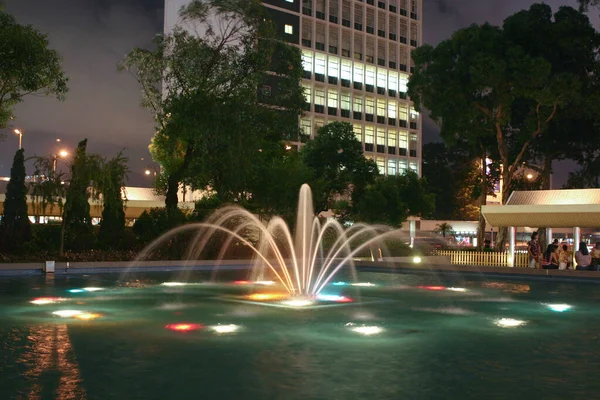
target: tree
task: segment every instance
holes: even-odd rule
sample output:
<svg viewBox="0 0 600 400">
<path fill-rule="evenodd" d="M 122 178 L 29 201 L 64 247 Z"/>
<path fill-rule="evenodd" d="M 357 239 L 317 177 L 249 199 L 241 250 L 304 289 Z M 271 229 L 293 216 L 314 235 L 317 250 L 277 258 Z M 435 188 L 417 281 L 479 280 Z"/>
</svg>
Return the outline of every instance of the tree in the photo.
<svg viewBox="0 0 600 400">
<path fill-rule="evenodd" d="M 450 236 L 454 235 L 454 231 L 452 225 L 448 223 L 444 222 L 435 226 L 434 231 L 434 232 L 442 235 L 445 240 L 446 236 Z"/>
<path fill-rule="evenodd" d="M 583 12 L 587 12 L 588 11 L 590 6 L 595 6 L 593 7 L 600 5 L 600 0 L 577 0 L 579 5 L 579 11 Z"/>
<path fill-rule="evenodd" d="M 310 182 L 313 192 L 316 213 L 330 209 L 336 200 L 343 198 L 351 198 L 356 201 L 364 191 L 368 185 L 374 181 L 378 174 L 377 166 L 373 160 L 369 160 L 364 157 L 361 143 L 357 140 L 350 123 L 342 122 L 332 122 L 319 128 L 317 136 L 303 147 L 301 153 L 303 162 L 312 172 L 312 178 Z"/>
<path fill-rule="evenodd" d="M 31 233 L 27 202 L 27 189 L 25 181 L 26 174 L 24 162 L 24 149 L 19 149 L 15 154 L 11 171 L 10 180 L 7 186 L 3 215 L 0 224 L 0 231 L 2 234 L 2 247 L 7 250 L 13 250 L 18 247 L 31 238 Z"/>
<path fill-rule="evenodd" d="M 426 180 L 418 177 L 416 173 L 411 171 L 405 174 L 396 176 L 379 176 L 372 184 L 368 185 L 362 196 L 357 199 L 353 199 L 352 217 L 357 221 L 383 224 L 398 227 L 410 216 L 416 217 L 426 215 L 432 212 L 435 206 L 435 196 L 429 192 Z"/>
<path fill-rule="evenodd" d="M 426 107 L 431 110 L 431 117 L 440 124 L 442 137 L 463 137 L 467 142 L 474 144 L 482 139 L 495 139 L 499 162 L 502 166 L 503 202 L 507 201 L 512 190 L 512 182 L 532 142 L 547 131 L 550 122 L 555 118 L 561 107 L 569 104 L 577 95 L 582 83 L 578 76 L 567 71 L 552 70 L 552 62 L 511 40 L 518 32 L 525 37 L 529 28 L 523 24 L 525 12 L 533 20 L 548 7 L 543 5 L 534 5 L 530 9 L 507 19 L 503 29 L 486 24 L 480 26 L 476 25 L 455 32 L 451 38 L 434 47 L 426 45 L 414 50 L 415 74 L 410 77 L 409 93 L 417 108 Z M 497 244 L 498 248 L 504 248 L 505 230 L 500 230 Z"/>
<path fill-rule="evenodd" d="M 35 95 L 54 96 L 60 100 L 63 100 L 67 91 L 67 80 L 61 66 L 61 59 L 57 52 L 48 48 L 49 43 L 46 35 L 40 32 L 31 26 L 18 24 L 13 17 L 0 9 L 0 129 L 5 127 L 10 119 L 15 105 L 22 101 L 26 95 Z"/>
<path fill-rule="evenodd" d="M 128 171 L 127 163 L 128 159 L 121 152 L 107 162 L 103 163 L 102 170 L 102 175 L 98 186 L 102 197 L 103 208 L 98 239 L 103 246 L 110 248 L 115 248 L 121 245 L 125 232 L 125 214 L 123 197 L 124 193 L 125 181 Z"/>
<path fill-rule="evenodd" d="M 275 39 L 271 23 L 267 19 L 259 1 L 234 0 L 227 2 L 216 0 L 195 0 L 181 10 L 181 18 L 188 27 L 194 27 L 194 33 L 177 26 L 172 33 L 158 37 L 155 51 L 136 49 L 129 54 L 119 68 L 132 71 L 142 87 L 142 104 L 151 110 L 157 123 L 157 132 L 150 147 L 153 158 L 161 165 L 165 178 L 166 207 L 172 210 L 178 204 L 177 191 L 181 182 L 187 182 L 198 188 L 212 187 L 222 199 L 235 201 L 247 197 L 245 190 L 251 177 L 251 168 L 266 140 L 283 140 L 286 134 L 297 135 L 297 118 L 301 113 L 304 100 L 300 83 L 302 70 L 299 50 Z M 278 90 L 271 91 L 272 103 L 278 107 L 261 104 L 257 90 L 264 82 L 274 80 Z"/>
<path fill-rule="evenodd" d="M 55 159 L 51 156 L 46 157 L 36 157 L 34 163 L 34 169 L 33 178 L 29 184 L 29 190 L 32 200 L 32 212 L 38 222 L 40 216 L 46 214 L 48 207 L 52 208 L 56 205 L 58 206 L 61 214 L 63 209 L 62 199 L 66 193 L 65 178 L 64 173 L 57 173 L 54 167 Z"/>
<path fill-rule="evenodd" d="M 101 175 L 101 157 L 94 155 L 88 155 L 86 151 L 87 145 L 87 139 L 83 139 L 78 145 L 71 166 L 71 177 L 66 194 L 66 199 L 62 217 L 61 237 L 60 254 L 63 255 L 65 248 L 76 250 L 81 250 L 88 249 L 94 245 L 95 239 L 92 230 L 89 201 L 90 197 L 98 198 L 98 191 L 93 189 L 98 187 L 98 179 Z"/>
</svg>

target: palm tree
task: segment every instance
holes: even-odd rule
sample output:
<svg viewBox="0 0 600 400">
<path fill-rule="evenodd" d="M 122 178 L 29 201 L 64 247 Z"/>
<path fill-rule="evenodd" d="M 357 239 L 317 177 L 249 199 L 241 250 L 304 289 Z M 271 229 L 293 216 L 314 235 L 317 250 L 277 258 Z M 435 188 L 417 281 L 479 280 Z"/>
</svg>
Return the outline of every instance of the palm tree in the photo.
<svg viewBox="0 0 600 400">
<path fill-rule="evenodd" d="M 438 233 L 442 235 L 445 240 L 447 235 L 451 236 L 454 235 L 454 231 L 452 225 L 449 224 L 444 222 L 435 226 L 434 231 L 436 233 Z"/>
</svg>

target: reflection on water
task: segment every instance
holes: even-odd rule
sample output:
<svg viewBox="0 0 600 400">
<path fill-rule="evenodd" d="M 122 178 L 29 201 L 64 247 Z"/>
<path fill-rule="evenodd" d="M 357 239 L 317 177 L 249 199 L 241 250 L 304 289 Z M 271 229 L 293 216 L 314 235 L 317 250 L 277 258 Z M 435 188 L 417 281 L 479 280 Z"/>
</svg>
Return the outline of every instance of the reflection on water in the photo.
<svg viewBox="0 0 600 400">
<path fill-rule="evenodd" d="M 19 398 L 25 400 L 39 400 L 49 392 L 55 392 L 54 398 L 64 400 L 75 400 L 86 399 L 86 393 L 82 386 L 82 381 L 68 332 L 68 325 L 38 325 L 30 327 L 27 350 L 17 362 L 30 368 L 23 374 L 27 380 L 30 387 L 26 393 L 22 393 Z"/>
<path fill-rule="evenodd" d="M 530 285 L 526 284 L 521 284 L 502 282 L 481 282 L 478 284 L 482 287 L 487 288 L 498 289 L 502 290 L 506 292 L 515 293 L 526 293 L 530 291 Z"/>
</svg>

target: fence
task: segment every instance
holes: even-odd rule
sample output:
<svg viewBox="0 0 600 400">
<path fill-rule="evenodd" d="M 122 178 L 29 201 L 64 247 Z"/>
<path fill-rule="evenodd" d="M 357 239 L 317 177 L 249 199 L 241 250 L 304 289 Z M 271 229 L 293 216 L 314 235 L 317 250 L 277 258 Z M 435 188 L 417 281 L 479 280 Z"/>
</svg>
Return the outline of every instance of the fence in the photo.
<svg viewBox="0 0 600 400">
<path fill-rule="evenodd" d="M 435 250 L 431 255 L 449 256 L 451 264 L 468 265 L 498 267 L 507 267 L 511 266 L 510 259 L 510 254 L 507 252 L 494 252 L 476 251 L 454 250 Z M 514 267 L 527 267 L 529 263 L 527 252 L 515 252 Z"/>
</svg>

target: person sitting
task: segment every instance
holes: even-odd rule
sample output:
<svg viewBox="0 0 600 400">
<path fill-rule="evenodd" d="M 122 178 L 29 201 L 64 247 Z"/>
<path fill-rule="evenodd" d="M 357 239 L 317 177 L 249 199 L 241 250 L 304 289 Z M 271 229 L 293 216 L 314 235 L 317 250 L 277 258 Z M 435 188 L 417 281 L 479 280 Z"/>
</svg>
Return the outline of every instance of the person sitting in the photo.
<svg viewBox="0 0 600 400">
<path fill-rule="evenodd" d="M 552 244 L 548 245 L 546 250 L 543 254 L 541 262 L 541 267 L 544 269 L 559 269 L 559 264 L 558 257 L 556 253 L 556 247 Z"/>
<path fill-rule="evenodd" d="M 591 270 L 592 257 L 588 250 L 587 246 L 585 242 L 579 242 L 579 250 L 575 254 L 575 260 L 577 265 L 576 270 Z"/>
<path fill-rule="evenodd" d="M 600 268 L 600 242 L 596 242 L 595 247 L 592 249 L 591 254 L 592 260 L 591 264 L 594 270 L 599 270 Z"/>
<path fill-rule="evenodd" d="M 563 243 L 562 248 L 559 249 L 558 253 L 559 269 L 562 270 L 568 269 L 567 268 L 569 262 L 569 258 L 570 252 L 568 251 L 568 247 L 565 243 L 564 245 Z"/>
</svg>

